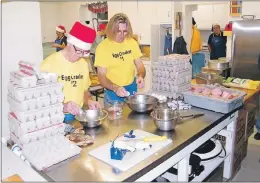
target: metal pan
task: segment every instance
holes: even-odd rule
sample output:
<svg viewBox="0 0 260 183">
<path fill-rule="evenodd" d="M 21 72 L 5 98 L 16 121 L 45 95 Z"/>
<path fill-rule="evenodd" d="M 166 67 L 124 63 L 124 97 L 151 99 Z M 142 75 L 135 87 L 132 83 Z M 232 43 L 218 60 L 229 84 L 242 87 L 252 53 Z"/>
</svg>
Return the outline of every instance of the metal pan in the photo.
<svg viewBox="0 0 260 183">
<path fill-rule="evenodd" d="M 85 127 L 93 128 L 96 127 L 100 126 L 102 124 L 103 120 L 105 120 L 108 115 L 108 112 L 105 110 L 101 109 L 99 110 L 87 110 L 85 111 L 81 114 L 75 116 L 76 120 L 77 120 Z"/>
<path fill-rule="evenodd" d="M 225 60 L 209 60 L 208 63 L 208 68 L 222 70 L 226 70 L 226 69 L 230 68 L 229 64 L 230 63 Z"/>
</svg>

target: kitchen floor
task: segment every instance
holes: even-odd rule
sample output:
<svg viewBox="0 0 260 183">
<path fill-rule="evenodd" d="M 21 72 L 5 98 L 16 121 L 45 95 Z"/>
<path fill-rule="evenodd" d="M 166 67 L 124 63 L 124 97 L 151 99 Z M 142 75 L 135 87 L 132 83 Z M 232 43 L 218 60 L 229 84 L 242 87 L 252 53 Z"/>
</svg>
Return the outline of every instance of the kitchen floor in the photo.
<svg viewBox="0 0 260 183">
<path fill-rule="evenodd" d="M 50 43 L 46 42 L 48 43 L 44 43 L 42 44 L 43 50 L 43 59 L 44 59 L 51 54 L 56 52 L 56 49 L 52 47 L 52 44 L 54 43 Z"/>
<path fill-rule="evenodd" d="M 259 175 L 260 169 L 260 140 L 255 140 L 254 137 L 253 137 L 256 132 L 256 128 L 252 136 L 250 136 L 248 146 L 248 150 L 247 155 L 243 161 L 241 167 L 240 171 L 237 174 L 232 180 L 234 182 L 259 182 L 260 178 L 260 173 Z"/>
</svg>

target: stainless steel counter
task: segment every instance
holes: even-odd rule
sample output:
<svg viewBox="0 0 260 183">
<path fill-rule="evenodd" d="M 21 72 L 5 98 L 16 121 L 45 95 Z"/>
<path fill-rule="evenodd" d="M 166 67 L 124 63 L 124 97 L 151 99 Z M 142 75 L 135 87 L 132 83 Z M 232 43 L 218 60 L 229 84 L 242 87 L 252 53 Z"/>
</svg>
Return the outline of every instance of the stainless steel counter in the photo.
<svg viewBox="0 0 260 183">
<path fill-rule="evenodd" d="M 54 166 L 45 172 L 40 172 L 45 178 L 49 178 L 54 181 L 121 181 L 133 181 L 137 179 L 184 148 L 224 120 L 237 110 L 236 110 L 231 113 L 226 115 L 205 110 L 193 108 L 194 111 L 204 112 L 204 116 L 194 119 L 187 120 L 176 126 L 175 132 L 164 132 L 157 130 L 149 114 L 139 114 L 131 112 L 129 108 L 125 108 L 123 118 L 119 120 L 113 121 L 106 120 L 104 124 L 99 128 L 87 130 L 87 133 L 93 136 L 95 143 L 92 145 L 84 149 L 80 155 L 71 159 Z M 151 156 L 134 167 L 125 172 L 119 172 L 103 162 L 88 155 L 89 151 L 114 139 L 115 137 L 131 130 L 132 129 L 141 129 L 145 131 L 160 135 L 164 135 L 173 140 L 173 144 L 164 148 L 157 153 Z"/>
</svg>

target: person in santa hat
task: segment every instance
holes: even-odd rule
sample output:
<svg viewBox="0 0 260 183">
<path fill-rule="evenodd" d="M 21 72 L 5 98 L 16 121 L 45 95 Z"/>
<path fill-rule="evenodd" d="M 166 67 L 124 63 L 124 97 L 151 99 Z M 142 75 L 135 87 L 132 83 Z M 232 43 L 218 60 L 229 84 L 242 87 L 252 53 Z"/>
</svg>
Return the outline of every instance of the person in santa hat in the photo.
<svg viewBox="0 0 260 183">
<path fill-rule="evenodd" d="M 89 51 L 96 37 L 96 31 L 91 28 L 84 25 L 77 21 L 73 26 L 68 35 L 67 40 L 67 45 L 64 49 L 49 56 L 41 63 L 41 71 L 54 73 L 58 74 L 58 81 L 64 85 L 63 89 L 63 93 L 65 97 L 64 102 L 64 109 L 65 117 L 64 122 L 68 123 L 74 120 L 75 115 L 79 114 L 83 105 L 87 106 L 91 109 L 96 109 L 101 107 L 98 102 L 92 100 L 91 96 L 88 89 L 91 83 L 89 76 L 88 64 L 83 57 L 89 56 L 90 51 Z"/>
<path fill-rule="evenodd" d="M 64 49 L 67 44 L 67 37 L 65 36 L 66 30 L 64 26 L 60 25 L 56 27 L 56 31 L 57 39 L 56 39 L 54 44 L 51 46 L 55 47 L 57 52 L 63 49 Z"/>
</svg>

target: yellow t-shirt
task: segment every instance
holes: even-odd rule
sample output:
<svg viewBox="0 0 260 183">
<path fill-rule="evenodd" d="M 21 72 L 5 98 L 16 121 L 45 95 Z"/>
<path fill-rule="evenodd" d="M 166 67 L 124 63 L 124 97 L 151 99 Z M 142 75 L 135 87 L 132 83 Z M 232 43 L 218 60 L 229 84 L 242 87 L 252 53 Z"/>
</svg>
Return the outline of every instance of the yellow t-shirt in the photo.
<svg viewBox="0 0 260 183">
<path fill-rule="evenodd" d="M 126 38 L 124 42 L 120 43 L 115 42 L 107 38 L 107 39 L 103 40 L 98 46 L 95 53 L 95 66 L 98 67 L 102 67 L 107 69 L 107 72 L 106 77 L 111 81 L 117 85 L 121 86 L 125 86 L 130 84 L 133 82 L 135 75 L 135 65 L 134 60 L 141 57 L 142 55 L 138 43 L 133 38 L 127 39 Z"/>
<path fill-rule="evenodd" d="M 65 103 L 71 101 L 72 101 L 81 107 L 83 106 L 83 103 L 84 93 L 89 87 L 91 83 L 89 76 L 88 63 L 83 59 L 81 59 L 76 62 L 70 62 L 64 58 L 60 51 L 49 56 L 42 62 L 40 67 L 41 71 L 50 72 L 58 74 L 58 82 L 62 83 L 64 84 L 63 93 L 65 97 L 64 102 Z"/>
</svg>

